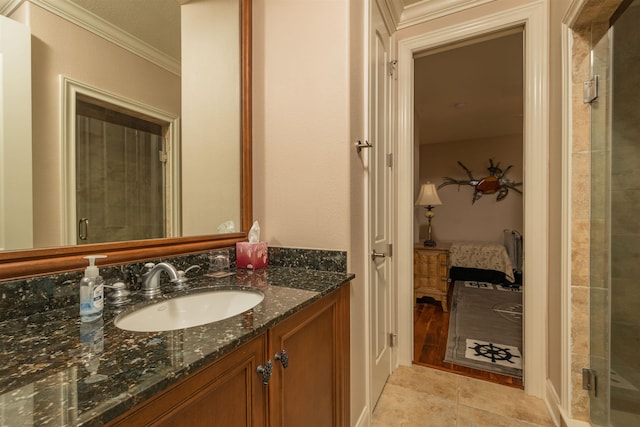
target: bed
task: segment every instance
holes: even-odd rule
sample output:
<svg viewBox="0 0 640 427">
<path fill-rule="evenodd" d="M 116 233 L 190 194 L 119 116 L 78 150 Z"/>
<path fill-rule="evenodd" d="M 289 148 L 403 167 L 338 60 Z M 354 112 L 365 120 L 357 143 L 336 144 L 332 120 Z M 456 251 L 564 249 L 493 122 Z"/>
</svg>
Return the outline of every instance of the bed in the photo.
<svg viewBox="0 0 640 427">
<path fill-rule="evenodd" d="M 510 257 L 504 245 L 494 242 L 459 241 L 453 242 L 449 251 L 450 273 L 451 280 L 478 281 L 496 283 L 509 283 L 513 284 L 515 280 L 514 268 Z"/>
</svg>

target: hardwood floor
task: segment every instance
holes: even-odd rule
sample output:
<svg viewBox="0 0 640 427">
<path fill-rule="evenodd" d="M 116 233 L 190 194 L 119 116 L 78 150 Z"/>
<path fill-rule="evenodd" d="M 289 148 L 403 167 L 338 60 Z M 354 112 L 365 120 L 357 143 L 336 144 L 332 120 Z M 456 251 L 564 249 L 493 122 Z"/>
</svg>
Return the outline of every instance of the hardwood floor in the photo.
<svg viewBox="0 0 640 427">
<path fill-rule="evenodd" d="M 439 302 L 430 300 L 426 303 L 419 303 L 414 305 L 414 364 L 425 366 L 495 383 L 522 389 L 524 388 L 522 379 L 456 365 L 444 361 L 446 348 L 450 313 L 444 313 Z"/>
</svg>

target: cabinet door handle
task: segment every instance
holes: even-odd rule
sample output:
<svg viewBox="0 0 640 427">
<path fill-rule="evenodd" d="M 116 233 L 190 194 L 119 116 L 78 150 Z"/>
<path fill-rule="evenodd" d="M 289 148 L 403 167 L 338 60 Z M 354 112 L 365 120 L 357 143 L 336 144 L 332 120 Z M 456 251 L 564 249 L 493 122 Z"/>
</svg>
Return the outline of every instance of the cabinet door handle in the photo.
<svg viewBox="0 0 640 427">
<path fill-rule="evenodd" d="M 272 371 L 272 362 L 273 361 L 269 360 L 265 363 L 265 366 L 259 365 L 257 368 L 257 372 L 258 374 L 262 374 L 263 380 L 263 384 L 266 385 L 268 384 L 271 377 Z"/>
<path fill-rule="evenodd" d="M 373 248 L 371 255 L 371 259 L 374 260 L 377 258 L 384 258 L 386 257 L 386 253 L 382 252 L 378 252 L 374 249 Z"/>
<path fill-rule="evenodd" d="M 288 367 L 288 353 L 284 349 L 280 352 L 275 354 L 274 359 L 280 361 L 285 369 Z"/>
</svg>

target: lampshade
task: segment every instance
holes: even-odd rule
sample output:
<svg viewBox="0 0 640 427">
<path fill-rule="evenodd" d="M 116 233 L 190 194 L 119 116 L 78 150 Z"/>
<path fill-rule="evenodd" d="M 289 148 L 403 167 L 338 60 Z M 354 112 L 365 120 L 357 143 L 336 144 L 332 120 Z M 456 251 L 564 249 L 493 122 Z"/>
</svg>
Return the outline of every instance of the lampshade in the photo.
<svg viewBox="0 0 640 427">
<path fill-rule="evenodd" d="M 419 196 L 415 204 L 417 206 L 432 206 L 441 205 L 442 203 L 438 195 L 435 185 L 429 182 L 424 183 L 426 184 L 422 184 Z"/>
</svg>

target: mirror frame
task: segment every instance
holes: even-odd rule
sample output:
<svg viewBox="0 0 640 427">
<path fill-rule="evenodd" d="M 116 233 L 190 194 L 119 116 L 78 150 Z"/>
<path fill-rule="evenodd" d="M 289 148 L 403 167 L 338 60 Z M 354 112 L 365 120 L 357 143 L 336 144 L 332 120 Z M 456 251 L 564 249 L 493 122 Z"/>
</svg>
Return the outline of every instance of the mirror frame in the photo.
<svg viewBox="0 0 640 427">
<path fill-rule="evenodd" d="M 253 221 L 252 214 L 252 68 L 251 60 L 252 51 L 252 0 L 240 0 L 241 48 L 241 192 L 241 232 L 235 233 L 186 237 L 128 241 L 87 245 L 0 252 L 0 280 L 14 279 L 84 269 L 86 262 L 83 256 L 97 253 L 107 255 L 106 262 L 99 265 L 114 265 L 154 258 L 173 256 L 204 251 L 209 249 L 232 246 L 237 242 L 247 240 L 247 235 Z"/>
</svg>

